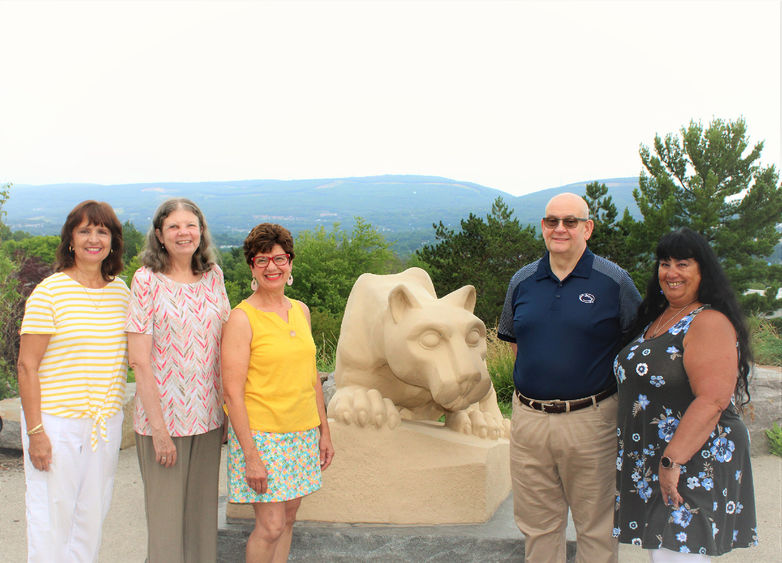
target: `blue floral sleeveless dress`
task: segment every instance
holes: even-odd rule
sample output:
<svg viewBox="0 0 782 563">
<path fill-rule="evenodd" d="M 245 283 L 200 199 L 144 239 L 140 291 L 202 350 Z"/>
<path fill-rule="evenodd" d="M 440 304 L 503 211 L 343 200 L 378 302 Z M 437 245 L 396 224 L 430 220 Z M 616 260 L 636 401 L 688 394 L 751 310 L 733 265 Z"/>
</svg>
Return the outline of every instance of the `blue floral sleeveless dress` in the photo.
<svg viewBox="0 0 782 563">
<path fill-rule="evenodd" d="M 692 321 L 706 306 L 697 309 L 683 318 L 665 333 L 655 338 L 645 340 L 643 334 L 620 351 L 614 363 L 614 372 L 618 383 L 619 403 L 618 423 L 617 488 L 613 534 L 622 543 L 634 544 L 647 549 L 665 548 L 673 551 L 719 556 L 735 548 L 757 545 L 757 535 L 753 485 L 749 451 L 749 434 L 734 405 L 725 410 L 707 441 L 681 469 L 678 490 L 684 501 L 678 508 L 664 505 L 659 487 L 658 470 L 660 458 L 687 408 L 694 398 L 683 364 L 683 340 Z"/>
</svg>

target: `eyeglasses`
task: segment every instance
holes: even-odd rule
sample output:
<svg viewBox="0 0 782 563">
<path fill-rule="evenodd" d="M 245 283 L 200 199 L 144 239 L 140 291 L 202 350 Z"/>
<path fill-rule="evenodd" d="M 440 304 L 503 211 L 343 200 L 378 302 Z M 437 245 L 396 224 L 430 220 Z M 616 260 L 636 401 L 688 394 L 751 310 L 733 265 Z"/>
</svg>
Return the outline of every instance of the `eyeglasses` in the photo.
<svg viewBox="0 0 782 563">
<path fill-rule="evenodd" d="M 544 217 L 543 220 L 544 225 L 549 228 L 556 228 L 560 222 L 568 229 L 572 229 L 576 228 L 579 222 L 585 222 L 589 220 L 586 218 L 582 218 L 569 216 L 564 218 L 560 218 L 551 216 L 549 217 Z"/>
<path fill-rule="evenodd" d="M 253 258 L 251 262 L 255 267 L 260 268 L 267 268 L 271 260 L 276 266 L 283 266 L 287 265 L 290 261 L 290 254 L 284 253 L 269 257 L 267 256 L 257 256 Z"/>
</svg>

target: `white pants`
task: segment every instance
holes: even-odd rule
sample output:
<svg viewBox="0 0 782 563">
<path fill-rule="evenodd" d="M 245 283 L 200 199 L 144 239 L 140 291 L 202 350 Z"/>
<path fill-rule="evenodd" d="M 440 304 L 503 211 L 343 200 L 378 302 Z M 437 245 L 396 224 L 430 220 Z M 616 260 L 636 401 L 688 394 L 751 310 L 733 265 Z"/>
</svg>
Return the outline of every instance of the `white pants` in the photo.
<svg viewBox="0 0 782 563">
<path fill-rule="evenodd" d="M 42 413 L 42 422 L 52 446 L 52 461 L 49 471 L 39 471 L 33 467 L 28 454 L 29 441 L 23 412 L 21 419 L 26 487 L 26 506 L 28 553 L 28 563 L 86 563 L 98 561 L 102 523 L 109 509 L 122 434 L 122 410 L 106 420 L 108 443 L 99 438 L 96 451 L 92 451 L 90 444 L 92 420 L 63 418 Z"/>
<path fill-rule="evenodd" d="M 650 563 L 708 563 L 712 560 L 708 556 L 696 553 L 683 553 L 677 552 L 663 548 L 649 550 Z"/>
</svg>

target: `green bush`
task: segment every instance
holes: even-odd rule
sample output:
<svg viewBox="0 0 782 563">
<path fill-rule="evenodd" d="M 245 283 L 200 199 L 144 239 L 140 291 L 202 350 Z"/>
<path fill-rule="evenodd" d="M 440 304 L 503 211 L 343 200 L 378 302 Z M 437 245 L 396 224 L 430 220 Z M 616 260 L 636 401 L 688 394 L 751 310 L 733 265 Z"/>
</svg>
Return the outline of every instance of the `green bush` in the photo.
<svg viewBox="0 0 782 563">
<path fill-rule="evenodd" d="M 312 327 L 312 333 L 317 349 L 317 365 L 318 371 L 329 373 L 334 371 L 336 349 L 340 331 L 341 323 L 341 316 L 337 316 L 329 312 L 316 307 L 310 308 Z"/>
<path fill-rule="evenodd" d="M 782 457 L 782 428 L 775 423 L 771 429 L 765 431 L 767 436 L 769 440 L 769 449 L 772 454 Z"/>
<path fill-rule="evenodd" d="M 782 366 L 782 337 L 780 337 L 780 319 L 769 319 L 757 316 L 750 316 L 748 320 L 751 336 L 751 340 L 755 363 L 762 365 L 778 366 Z"/>
<path fill-rule="evenodd" d="M 8 363 L 0 357 L 0 400 L 18 396 L 18 382 L 13 369 L 9 369 Z"/>
<path fill-rule="evenodd" d="M 514 389 L 513 372 L 515 360 L 510 344 L 498 338 L 496 328 L 487 330 L 487 367 L 495 389 L 500 409 L 504 416 L 509 417 L 512 409 L 512 400 Z"/>
</svg>

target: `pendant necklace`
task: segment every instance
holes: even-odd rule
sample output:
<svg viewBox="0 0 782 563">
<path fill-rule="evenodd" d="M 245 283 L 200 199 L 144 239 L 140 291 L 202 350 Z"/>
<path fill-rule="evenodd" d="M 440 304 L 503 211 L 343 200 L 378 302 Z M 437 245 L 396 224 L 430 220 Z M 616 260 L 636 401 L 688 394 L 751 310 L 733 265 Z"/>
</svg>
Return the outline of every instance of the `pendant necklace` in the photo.
<svg viewBox="0 0 782 563">
<path fill-rule="evenodd" d="M 696 299 L 687 304 L 683 307 L 678 310 L 672 315 L 668 319 L 666 322 L 661 325 L 661 322 L 663 317 L 662 313 L 655 324 L 655 327 L 651 336 L 653 338 L 655 338 L 661 334 L 663 329 L 685 309 L 690 306 L 698 300 Z"/>
</svg>

